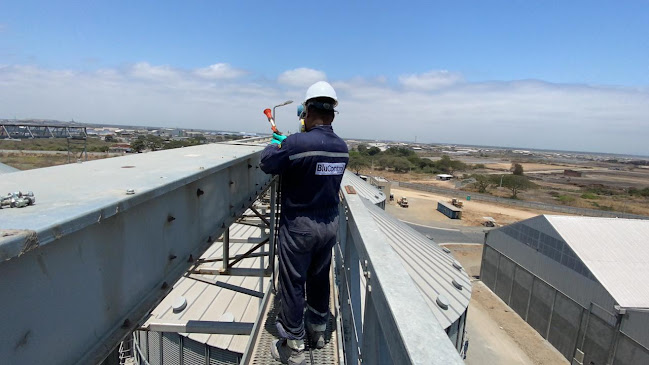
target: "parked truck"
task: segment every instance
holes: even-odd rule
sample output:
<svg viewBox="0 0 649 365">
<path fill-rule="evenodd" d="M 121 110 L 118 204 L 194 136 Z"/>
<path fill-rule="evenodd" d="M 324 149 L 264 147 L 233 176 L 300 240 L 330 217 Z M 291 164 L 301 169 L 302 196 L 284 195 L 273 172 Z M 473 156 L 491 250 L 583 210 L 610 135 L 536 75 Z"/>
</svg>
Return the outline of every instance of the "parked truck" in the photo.
<svg viewBox="0 0 649 365">
<path fill-rule="evenodd" d="M 398 203 L 401 207 L 406 208 L 408 208 L 408 202 L 406 197 L 401 197 L 398 201 Z"/>
</svg>

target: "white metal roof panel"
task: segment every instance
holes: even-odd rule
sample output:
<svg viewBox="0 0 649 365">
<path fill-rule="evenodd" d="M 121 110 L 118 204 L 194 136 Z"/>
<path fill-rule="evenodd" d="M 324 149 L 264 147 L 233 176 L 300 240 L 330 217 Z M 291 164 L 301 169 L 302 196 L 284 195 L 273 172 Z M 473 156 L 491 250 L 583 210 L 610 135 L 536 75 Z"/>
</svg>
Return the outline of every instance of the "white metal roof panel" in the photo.
<svg viewBox="0 0 649 365">
<path fill-rule="evenodd" d="M 469 277 L 464 269 L 457 270 L 453 265 L 455 259 L 435 243 L 404 223 L 377 207 L 364 202 L 382 232 L 388 239 L 389 243 L 400 259 L 424 297 L 441 326 L 445 328 L 457 320 L 468 307 L 472 290 Z M 436 303 L 436 299 L 440 294 L 444 295 L 449 301 L 448 309 L 443 310 Z M 459 291 L 452 283 L 453 279 L 464 287 Z"/>
<path fill-rule="evenodd" d="M 649 221 L 632 219 L 564 216 L 545 215 L 545 217 L 588 268 L 597 279 L 622 307 L 649 308 Z"/>
<path fill-rule="evenodd" d="M 201 321 L 218 321 L 226 313 L 232 313 L 235 322 L 252 322 L 256 320 L 262 299 L 193 279 L 189 277 L 182 277 L 174 285 L 172 290 L 151 313 L 152 318 L 163 319 L 179 319 Z M 243 353 L 250 337 L 246 335 L 190 334 L 182 333 L 186 336 L 196 341 L 215 347 L 239 353 Z M 230 242 L 230 257 L 246 252 L 262 237 L 260 228 L 234 223 L 230 228 L 230 238 L 239 240 L 250 239 L 251 243 L 235 242 Z M 203 278 L 207 280 L 215 280 L 247 289 L 265 292 L 266 288 L 270 282 L 270 278 L 218 275 L 192 275 L 198 278 Z M 233 267 L 242 268 L 263 268 L 267 263 L 267 259 L 255 258 L 248 258 L 242 260 Z M 205 253 L 201 258 L 208 258 L 221 257 L 223 242 L 215 242 Z M 187 301 L 187 307 L 179 313 L 174 313 L 172 309 L 172 302 L 180 296 L 184 296 Z M 221 268 L 222 262 L 203 263 L 200 268 Z"/>
<path fill-rule="evenodd" d="M 341 184 L 343 186 L 349 185 L 353 186 L 356 191 L 358 195 L 368 200 L 373 204 L 379 204 L 386 200 L 386 195 L 374 186 L 368 183 L 353 173 L 345 170 Z"/>
</svg>

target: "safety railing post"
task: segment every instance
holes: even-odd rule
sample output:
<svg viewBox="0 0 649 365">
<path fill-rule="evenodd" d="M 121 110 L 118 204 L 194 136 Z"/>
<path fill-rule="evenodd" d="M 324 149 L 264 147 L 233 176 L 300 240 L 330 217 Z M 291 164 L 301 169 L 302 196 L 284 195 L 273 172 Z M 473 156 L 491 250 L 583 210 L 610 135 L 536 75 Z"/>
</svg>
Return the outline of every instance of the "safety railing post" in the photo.
<svg viewBox="0 0 649 365">
<path fill-rule="evenodd" d="M 278 180 L 276 178 L 271 181 L 270 192 L 270 216 L 269 239 L 269 268 L 273 274 L 275 270 L 275 261 L 276 231 L 275 233 L 277 215 L 276 208 L 277 184 Z M 274 291 L 275 288 L 274 275 L 270 275 L 273 281 L 271 285 Z"/>
<path fill-rule="evenodd" d="M 228 272 L 229 268 L 229 246 L 230 242 L 229 238 L 231 237 L 229 235 L 230 227 L 226 228 L 223 234 L 223 248 L 222 259 L 223 257 L 222 264 L 222 271 L 224 272 Z"/>
</svg>

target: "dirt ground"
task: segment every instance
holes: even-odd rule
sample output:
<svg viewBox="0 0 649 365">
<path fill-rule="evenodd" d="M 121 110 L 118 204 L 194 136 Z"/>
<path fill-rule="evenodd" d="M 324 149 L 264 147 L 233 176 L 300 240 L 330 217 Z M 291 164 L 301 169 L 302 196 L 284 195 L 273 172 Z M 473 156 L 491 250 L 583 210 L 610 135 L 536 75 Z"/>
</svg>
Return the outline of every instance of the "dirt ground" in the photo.
<svg viewBox="0 0 649 365">
<path fill-rule="evenodd" d="M 522 162 L 524 163 L 519 163 L 522 165 L 525 172 L 541 171 L 552 170 L 562 171 L 565 169 L 572 169 L 578 167 L 574 165 L 554 164 L 528 163 Z M 485 168 L 489 169 L 505 171 L 509 171 L 512 165 L 512 162 L 501 162 L 499 163 L 495 163 L 485 164 Z"/>
<path fill-rule="evenodd" d="M 0 151 L 0 162 L 20 170 L 26 170 L 65 164 L 69 163 L 68 160 L 67 151 Z M 88 152 L 88 160 L 93 160 L 114 157 L 123 156 L 121 154 L 98 152 Z M 72 163 L 76 163 L 79 153 L 77 152 L 71 155 L 71 159 Z M 84 156 L 80 157 L 83 161 Z"/>
<path fill-rule="evenodd" d="M 461 199 L 464 204 L 461 220 L 450 219 L 446 216 L 436 210 L 438 201 L 448 202 L 452 197 L 446 196 L 415 190 L 399 188 L 392 188 L 391 191 L 397 201 L 402 196 L 407 196 L 409 203 L 409 207 L 404 209 L 409 211 L 402 213 L 408 217 L 398 217 L 398 218 L 420 224 L 429 224 L 431 220 L 441 222 L 458 225 L 469 226 L 480 226 L 484 220 L 484 217 L 492 217 L 500 225 L 508 224 L 533 217 L 542 214 L 559 214 L 554 212 L 515 208 L 491 203 L 471 201 L 466 201 L 466 196 L 455 196 Z"/>
<path fill-rule="evenodd" d="M 469 348 L 466 363 L 471 365 L 488 364 L 564 364 L 569 363 L 554 347 L 545 340 L 530 326 L 479 280 L 474 280 L 467 320 L 467 333 L 469 337 Z M 471 245 L 452 244 L 446 245 L 471 276 L 479 275 L 482 250 L 482 245 Z"/>
</svg>

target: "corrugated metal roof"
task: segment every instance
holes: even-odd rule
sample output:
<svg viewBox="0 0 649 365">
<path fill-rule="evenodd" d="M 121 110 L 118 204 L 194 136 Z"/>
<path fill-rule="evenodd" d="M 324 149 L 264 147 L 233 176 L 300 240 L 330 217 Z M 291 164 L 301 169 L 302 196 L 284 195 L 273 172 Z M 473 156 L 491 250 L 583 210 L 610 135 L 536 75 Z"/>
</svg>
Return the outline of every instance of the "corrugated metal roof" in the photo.
<svg viewBox="0 0 649 365">
<path fill-rule="evenodd" d="M 649 308 L 649 221 L 631 219 L 588 217 L 562 216 L 545 215 L 544 216 L 587 267 L 596 278 L 622 307 L 628 307 Z"/>
<path fill-rule="evenodd" d="M 369 202 L 363 201 L 383 234 L 387 237 L 390 244 L 421 292 L 441 326 L 445 328 L 457 320 L 468 307 L 472 290 L 469 277 L 464 269 L 457 270 L 453 265 L 455 261 L 451 254 L 445 253 L 441 247 L 415 230 Z M 449 303 L 448 309 L 442 310 L 436 303 L 437 297 L 441 294 L 447 298 Z M 462 285 L 462 290 L 458 290 L 452 283 L 453 279 Z"/>
<path fill-rule="evenodd" d="M 1 163 L 0 164 L 0 174 L 11 173 L 11 172 L 20 171 L 20 170 L 5 164 Z"/>
<path fill-rule="evenodd" d="M 342 181 L 341 185 L 344 186 L 349 185 L 353 186 L 356 191 L 358 195 L 368 200 L 373 204 L 379 204 L 386 200 L 386 195 L 374 186 L 368 183 L 353 173 L 345 170 Z"/>
<path fill-rule="evenodd" d="M 174 285 L 172 290 L 151 313 L 153 318 L 204 321 L 217 321 L 226 313 L 232 313 L 235 322 L 255 322 L 263 299 L 187 277 L 182 277 Z M 182 334 L 196 341 L 215 347 L 239 353 L 244 353 L 249 337 L 248 335 L 193 334 Z M 262 232 L 260 228 L 234 223 L 230 228 L 230 257 L 244 253 L 250 249 L 252 244 L 240 242 L 248 239 L 251 243 L 257 243 L 262 237 Z M 204 275 L 191 275 L 197 278 L 219 282 L 265 293 L 271 279 L 252 276 Z M 257 257 L 243 259 L 233 267 L 240 268 L 263 268 L 268 263 L 267 258 L 262 259 Z M 222 257 L 223 242 L 215 242 L 205 253 L 201 258 Z M 174 313 L 172 309 L 172 302 L 180 296 L 184 296 L 187 301 L 187 307 L 179 313 Z M 222 268 L 222 261 L 201 264 L 199 268 Z"/>
</svg>

